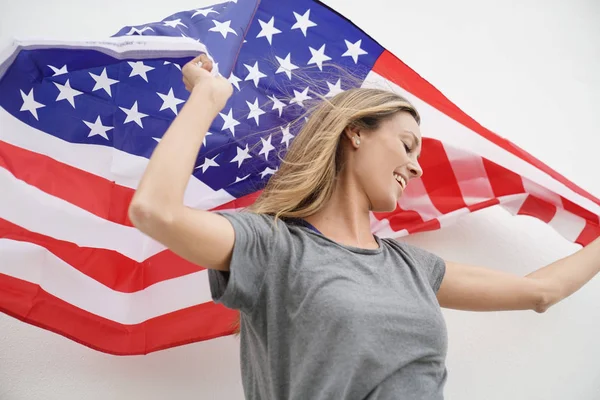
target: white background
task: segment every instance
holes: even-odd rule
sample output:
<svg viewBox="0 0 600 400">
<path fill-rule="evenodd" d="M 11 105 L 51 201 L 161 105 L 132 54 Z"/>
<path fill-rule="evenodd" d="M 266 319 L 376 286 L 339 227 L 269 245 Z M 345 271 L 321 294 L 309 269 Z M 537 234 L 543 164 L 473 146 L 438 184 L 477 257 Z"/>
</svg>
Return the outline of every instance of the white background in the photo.
<svg viewBox="0 0 600 400">
<path fill-rule="evenodd" d="M 386 0 L 332 0 L 325 2 L 346 15 L 433 84 L 480 123 L 522 147 L 596 196 L 600 195 L 599 165 L 600 107 L 600 1 L 594 0 L 410 1 Z M 449 330 L 448 381 L 445 393 L 448 400 L 591 400 L 600 399 L 600 277 L 595 278 L 577 293 L 540 316 L 532 312 L 470 313 L 444 310 Z M 25 324 L 0 314 L 0 400 L 58 399 L 242 399 L 237 338 L 228 337 L 136 357 L 118 357 L 98 353 L 52 333 Z M 524 275 L 578 249 L 542 223 L 527 217 L 513 217 L 496 208 L 463 218 L 461 222 L 441 231 L 414 236 L 408 240 L 447 258 Z M 0 1 L 0 43 L 4 47 L 12 37 L 108 37 L 126 25 L 134 25 L 159 20 L 175 12 L 207 5 L 211 0 L 110 0 L 98 1 L 38 0 Z"/>
</svg>

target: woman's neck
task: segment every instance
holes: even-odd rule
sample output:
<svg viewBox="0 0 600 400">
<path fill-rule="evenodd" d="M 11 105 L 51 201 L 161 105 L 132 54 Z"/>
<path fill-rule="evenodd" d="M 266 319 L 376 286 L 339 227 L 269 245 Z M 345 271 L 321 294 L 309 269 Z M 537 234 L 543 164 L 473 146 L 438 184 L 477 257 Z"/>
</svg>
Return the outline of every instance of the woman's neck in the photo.
<svg viewBox="0 0 600 400">
<path fill-rule="evenodd" d="M 315 227 L 325 236 L 338 243 L 359 248 L 377 248 L 378 244 L 371 232 L 369 207 L 366 195 L 359 190 L 355 185 L 348 184 L 344 184 L 344 180 L 340 179 L 331 197 L 321 210 L 314 214 L 304 219 Z"/>
</svg>

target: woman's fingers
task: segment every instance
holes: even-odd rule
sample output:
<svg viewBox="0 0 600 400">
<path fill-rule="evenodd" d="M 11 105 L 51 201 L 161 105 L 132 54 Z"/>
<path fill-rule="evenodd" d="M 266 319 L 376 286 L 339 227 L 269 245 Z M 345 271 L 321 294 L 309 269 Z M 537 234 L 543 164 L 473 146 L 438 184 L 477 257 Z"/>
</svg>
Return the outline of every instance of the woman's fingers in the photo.
<svg viewBox="0 0 600 400">
<path fill-rule="evenodd" d="M 191 62 L 200 66 L 209 72 L 211 72 L 213 67 L 213 63 L 208 56 L 204 53 L 203 53 L 198 56 L 194 58 Z"/>
</svg>

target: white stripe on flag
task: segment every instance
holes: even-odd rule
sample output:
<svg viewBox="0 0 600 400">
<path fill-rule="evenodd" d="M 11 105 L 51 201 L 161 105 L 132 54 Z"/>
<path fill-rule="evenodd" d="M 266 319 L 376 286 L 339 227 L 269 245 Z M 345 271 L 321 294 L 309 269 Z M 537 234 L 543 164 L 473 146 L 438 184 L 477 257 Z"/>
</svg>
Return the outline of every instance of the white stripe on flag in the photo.
<svg viewBox="0 0 600 400">
<path fill-rule="evenodd" d="M 585 227 L 586 225 L 586 220 L 572 213 L 570 213 L 561 208 L 557 208 L 556 213 L 552 219 L 548 224 L 566 239 L 573 242 L 577 239 Z"/>
<path fill-rule="evenodd" d="M 463 207 L 447 213 L 437 218 L 440 224 L 440 228 L 442 228 L 455 224 L 462 216 L 472 213 L 467 207 Z"/>
<path fill-rule="evenodd" d="M 529 195 L 525 193 L 520 193 L 522 194 L 517 194 L 506 196 L 499 198 L 500 204 L 503 208 L 513 215 L 517 215 L 523 204 Z"/>
<path fill-rule="evenodd" d="M 462 194 L 465 204 L 470 205 L 476 204 L 491 199 L 495 197 L 481 157 L 465 151 L 456 147 L 442 143 Z"/>
<path fill-rule="evenodd" d="M 384 238 L 392 238 L 396 239 L 408 235 L 408 230 L 404 229 L 398 231 L 394 231 L 391 227 L 387 218 L 383 218 L 382 220 L 378 220 L 371 212 L 370 214 L 370 224 L 372 232 L 379 237 Z"/>
<path fill-rule="evenodd" d="M 212 301 L 206 270 L 159 282 L 142 290 L 132 293 L 119 292 L 105 286 L 74 268 L 44 248 L 35 244 L 0 238 L 0 273 L 36 284 L 49 293 L 72 305 L 99 316 L 123 324 L 137 324 L 162 315 L 196 305 Z"/>
</svg>

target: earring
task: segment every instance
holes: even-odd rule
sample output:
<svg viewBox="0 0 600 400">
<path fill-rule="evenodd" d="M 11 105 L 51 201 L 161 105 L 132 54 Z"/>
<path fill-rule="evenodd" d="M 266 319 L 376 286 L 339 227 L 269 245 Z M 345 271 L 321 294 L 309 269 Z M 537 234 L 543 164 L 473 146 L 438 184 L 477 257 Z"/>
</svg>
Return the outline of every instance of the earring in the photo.
<svg viewBox="0 0 600 400">
<path fill-rule="evenodd" d="M 355 136 L 354 141 L 356 146 L 359 146 L 360 144 L 360 139 L 356 137 Z"/>
</svg>

